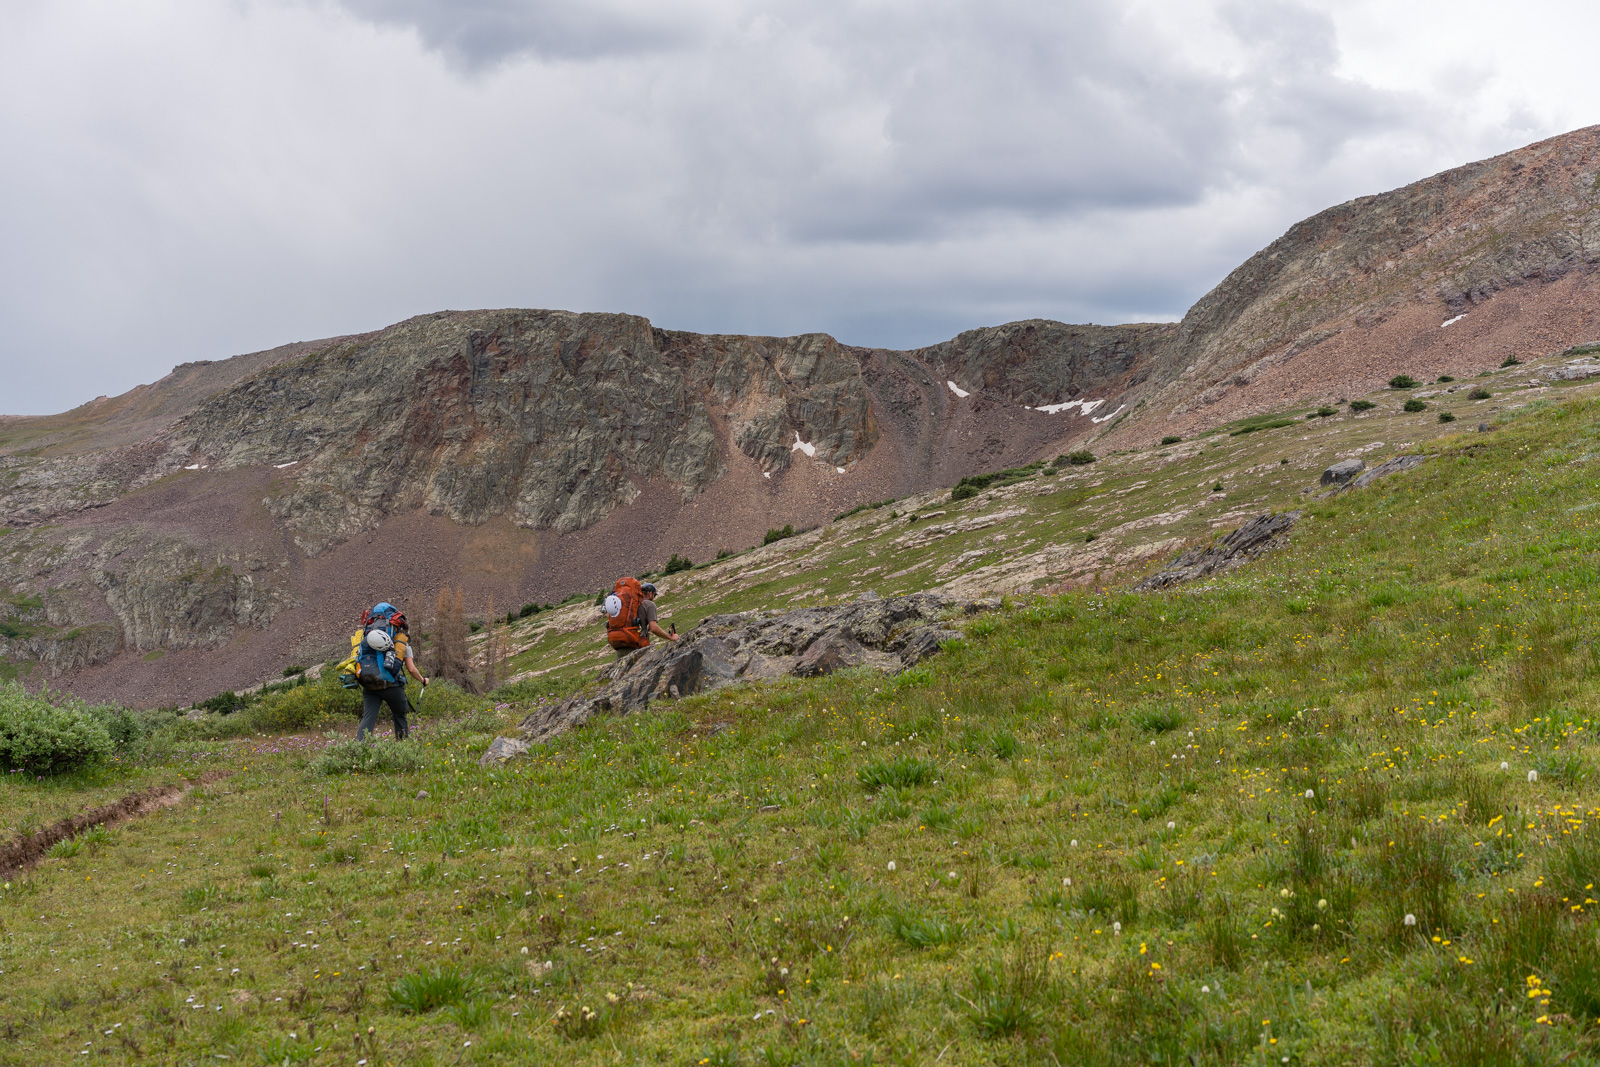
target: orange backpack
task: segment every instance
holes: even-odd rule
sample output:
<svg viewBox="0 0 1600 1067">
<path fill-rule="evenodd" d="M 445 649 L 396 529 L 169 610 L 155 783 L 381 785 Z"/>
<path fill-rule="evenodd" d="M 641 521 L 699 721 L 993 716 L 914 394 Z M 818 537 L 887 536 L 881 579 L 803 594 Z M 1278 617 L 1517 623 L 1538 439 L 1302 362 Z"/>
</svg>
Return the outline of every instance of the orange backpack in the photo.
<svg viewBox="0 0 1600 1067">
<path fill-rule="evenodd" d="M 614 649 L 641 648 L 650 644 L 645 632 L 640 610 L 643 598 L 641 584 L 636 577 L 625 577 L 617 580 L 611 595 L 606 598 L 606 608 L 608 616 L 607 633 L 609 643 Z"/>
</svg>

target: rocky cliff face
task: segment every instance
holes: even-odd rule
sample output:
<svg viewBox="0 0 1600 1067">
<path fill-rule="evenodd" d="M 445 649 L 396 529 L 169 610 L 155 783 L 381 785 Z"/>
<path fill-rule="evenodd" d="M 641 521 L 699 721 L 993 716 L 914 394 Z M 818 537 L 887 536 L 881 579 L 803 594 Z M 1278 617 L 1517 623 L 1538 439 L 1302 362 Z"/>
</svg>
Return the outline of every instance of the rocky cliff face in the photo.
<svg viewBox="0 0 1600 1067">
<path fill-rule="evenodd" d="M 1470 313 L 1510 290 L 1580 274 L 1586 292 L 1600 256 L 1600 127 L 1590 127 L 1497 157 L 1456 168 L 1393 191 L 1340 204 L 1301 222 L 1240 266 L 1192 307 L 1178 326 L 1166 358 L 1153 361 L 1147 407 L 1162 414 L 1183 416 L 1222 404 L 1219 414 L 1237 418 L 1254 399 L 1258 407 L 1337 394 L 1340 387 L 1371 388 L 1395 373 L 1375 364 L 1366 379 L 1352 382 L 1348 354 L 1355 346 L 1382 347 L 1386 358 L 1396 363 L 1446 338 L 1434 333 L 1442 322 L 1465 316 L 1447 327 L 1461 357 L 1485 361 L 1536 345 L 1540 353 L 1595 337 L 1597 325 L 1586 316 L 1570 317 L 1544 339 L 1529 308 L 1509 337 L 1488 338 Z M 1481 354 L 1472 352 L 1473 332 L 1483 344 Z M 1405 321 L 1413 310 L 1421 316 L 1413 329 Z M 1256 382 L 1280 387 L 1249 392 Z M 1244 391 L 1245 403 L 1224 403 Z"/>
<path fill-rule="evenodd" d="M 652 568 L 677 550 L 701 557 L 757 541 L 767 526 L 812 526 L 855 504 L 913 493 L 1094 441 L 1097 449 L 1141 447 L 1247 415 L 1376 387 L 1396 372 L 1470 374 L 1516 352 L 1545 351 L 1600 338 L 1600 128 L 1592 128 L 1330 209 L 1301 223 L 1235 270 L 1178 323 L 1101 327 L 1032 320 L 972 331 L 909 353 L 855 348 L 818 334 L 786 338 L 710 336 L 660 330 L 638 316 L 522 310 L 439 312 L 382 331 L 180 367 L 160 382 L 47 419 L 0 418 L 0 673 L 40 666 L 102 696 L 200 697 L 314 653 L 379 586 L 390 596 L 425 597 L 457 579 L 507 605 L 593 587 L 618 570 Z M 226 644 L 229 656 L 202 658 L 200 651 Z M 233 665 L 240 677 L 218 675 L 212 661 Z"/>
</svg>

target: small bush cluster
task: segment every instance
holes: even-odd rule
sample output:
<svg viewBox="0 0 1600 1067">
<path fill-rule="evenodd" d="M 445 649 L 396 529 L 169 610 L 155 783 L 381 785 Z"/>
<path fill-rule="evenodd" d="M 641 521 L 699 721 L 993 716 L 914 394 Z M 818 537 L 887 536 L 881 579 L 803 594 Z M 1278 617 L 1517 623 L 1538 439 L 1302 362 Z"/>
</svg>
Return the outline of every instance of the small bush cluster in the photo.
<svg viewBox="0 0 1600 1067">
<path fill-rule="evenodd" d="M 1403 406 L 1403 410 L 1407 412 L 1419 412 L 1427 409 L 1427 404 L 1423 401 L 1415 398 L 1411 398 L 1406 401 Z"/>
<path fill-rule="evenodd" d="M 695 565 L 688 557 L 673 553 L 665 565 L 662 572 L 665 576 L 692 569 Z"/>
<path fill-rule="evenodd" d="M 896 503 L 899 498 L 892 498 L 881 501 L 861 504 L 851 508 L 835 517 L 834 522 L 839 521 L 865 511 L 878 509 Z"/>
<path fill-rule="evenodd" d="M 393 983 L 389 990 L 389 1002 L 406 1013 L 425 1014 L 439 1008 L 460 1004 L 472 997 L 474 989 L 470 978 L 454 968 L 446 967 L 404 976 Z"/>
<path fill-rule="evenodd" d="M 334 670 L 325 669 L 316 682 L 269 694 L 248 710 L 249 720 L 242 728 L 265 732 L 287 732 L 317 726 L 343 716 L 359 715 L 363 701 L 360 690 L 344 690 Z"/>
<path fill-rule="evenodd" d="M 1396 389 L 1409 389 L 1414 388 L 1420 384 L 1417 380 L 1406 374 L 1400 374 L 1391 378 L 1388 383 L 1391 388 Z"/>
<path fill-rule="evenodd" d="M 1338 413 L 1336 408 L 1324 405 L 1319 407 L 1315 412 L 1308 414 L 1307 418 L 1325 418 L 1333 416 Z"/>
<path fill-rule="evenodd" d="M 1164 446 L 1179 443 L 1184 439 L 1180 436 L 1172 435 L 1167 435 L 1162 438 L 1160 443 Z"/>
<path fill-rule="evenodd" d="M 1468 398 L 1472 400 L 1481 400 L 1490 398 L 1492 394 L 1489 390 L 1480 386 L 1473 389 L 1467 394 Z"/>
<path fill-rule="evenodd" d="M 961 479 L 953 489 L 951 495 L 952 502 L 968 499 L 989 488 L 995 488 L 1020 482 L 1037 474 L 1044 465 L 1042 460 L 1027 465 L 979 475 L 968 476 Z M 1059 456 L 1054 466 L 1062 466 L 1063 459 Z M 1064 462 L 1073 462 L 1069 455 Z M 1087 462 L 1093 462 L 1092 454 Z"/>
<path fill-rule="evenodd" d="M 1352 411 L 1360 412 L 1370 410 L 1377 406 L 1374 402 L 1362 399 L 1358 399 L 1350 402 L 1349 406 Z"/>
<path fill-rule="evenodd" d="M 17 682 L 0 682 L 0 768 L 25 770 L 36 775 L 55 774 L 84 768 L 110 757 L 116 748 L 107 727 L 90 708 L 76 701 L 55 699 L 49 694 L 33 695 Z"/>
<path fill-rule="evenodd" d="M 1447 423 L 1455 421 L 1455 415 L 1449 412 L 1440 412 L 1438 415 L 1438 420 L 1442 423 Z"/>
<path fill-rule="evenodd" d="M 520 620 L 531 617 L 543 611 L 553 610 L 555 606 L 549 604 L 541 605 L 537 603 L 530 603 L 522 606 L 519 612 L 508 612 L 504 619 L 508 625 Z"/>
<path fill-rule="evenodd" d="M 777 541 L 793 537 L 795 533 L 792 524 L 787 524 L 781 528 L 769 528 L 763 537 L 762 544 L 769 545 Z"/>
<path fill-rule="evenodd" d="M 1286 418 L 1281 416 L 1264 415 L 1245 420 L 1233 430 L 1229 432 L 1229 436 L 1238 436 L 1296 425 L 1296 421 L 1292 418 Z"/>
<path fill-rule="evenodd" d="M 312 763 L 313 772 L 325 776 L 344 774 L 384 774 L 405 773 L 421 769 L 427 762 L 417 746 L 408 742 L 384 739 L 372 741 L 352 741 L 331 745 L 324 749 Z"/>
<path fill-rule="evenodd" d="M 903 756 L 893 760 L 880 760 L 871 762 L 858 771 L 858 779 L 869 792 L 875 792 L 883 787 L 908 788 L 925 784 L 933 780 L 937 773 L 937 768 L 931 764 L 910 756 Z"/>
<path fill-rule="evenodd" d="M 1520 365 L 1522 361 L 1521 361 L 1514 356 L 1507 356 L 1500 366 L 1504 368 Z"/>
</svg>

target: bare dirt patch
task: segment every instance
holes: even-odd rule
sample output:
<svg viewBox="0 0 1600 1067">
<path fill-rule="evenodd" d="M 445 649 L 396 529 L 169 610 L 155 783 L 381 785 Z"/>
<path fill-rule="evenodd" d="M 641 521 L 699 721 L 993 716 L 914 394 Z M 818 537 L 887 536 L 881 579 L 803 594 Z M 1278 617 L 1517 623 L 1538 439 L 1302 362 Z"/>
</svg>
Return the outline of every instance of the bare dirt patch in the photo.
<svg viewBox="0 0 1600 1067">
<path fill-rule="evenodd" d="M 176 805 L 196 787 L 227 777 L 233 773 L 230 769 L 206 772 L 181 784 L 156 786 L 127 795 L 112 803 L 100 806 L 82 814 L 62 819 L 35 833 L 21 835 L 0 848 L 0 876 L 8 877 L 35 866 L 55 844 L 73 837 L 97 825 L 109 826 Z"/>
</svg>

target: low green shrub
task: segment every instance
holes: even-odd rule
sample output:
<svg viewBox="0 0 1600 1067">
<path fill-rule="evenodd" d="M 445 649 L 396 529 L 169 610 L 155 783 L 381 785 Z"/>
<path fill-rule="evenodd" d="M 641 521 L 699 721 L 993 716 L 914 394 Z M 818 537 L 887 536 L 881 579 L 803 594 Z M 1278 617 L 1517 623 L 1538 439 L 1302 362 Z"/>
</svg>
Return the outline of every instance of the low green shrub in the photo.
<svg viewBox="0 0 1600 1067">
<path fill-rule="evenodd" d="M 1438 415 L 1438 421 L 1442 423 L 1449 423 L 1455 421 L 1455 415 L 1449 412 L 1440 412 Z"/>
<path fill-rule="evenodd" d="M 954 944 L 961 939 L 965 931 L 963 927 L 936 916 L 926 917 L 907 912 L 895 912 L 887 917 L 886 924 L 890 932 L 901 941 L 914 948 L 927 948 Z"/>
<path fill-rule="evenodd" d="M 583 680 L 581 676 L 552 677 L 547 675 L 542 677 L 519 680 L 499 687 L 486 694 L 484 699 L 498 703 L 529 703 L 547 699 L 562 698 L 571 694 L 581 685 Z M 431 695 L 435 686 L 430 685 L 429 690 Z M 430 694 L 428 701 L 434 699 Z"/>
<path fill-rule="evenodd" d="M 1455 381 L 1454 377 L 1450 375 L 1440 375 L 1437 379 L 1437 383 L 1449 383 Z"/>
<path fill-rule="evenodd" d="M 1162 438 L 1160 443 L 1164 446 L 1179 443 L 1184 439 L 1180 436 L 1172 435 L 1167 435 Z"/>
<path fill-rule="evenodd" d="M 135 715 L 125 708 L 113 708 L 100 718 L 108 733 L 117 752 L 130 752 L 139 746 L 151 731 L 152 725 L 148 717 Z"/>
<path fill-rule="evenodd" d="M 985 1038 L 998 1039 L 1031 1032 L 1043 1023 L 1051 1003 L 1057 999 L 1047 968 L 1048 957 L 1044 950 L 1031 945 L 1016 945 L 1010 958 L 973 966 L 971 996 L 960 996 L 959 1002 L 975 1029 Z"/>
<path fill-rule="evenodd" d="M 314 773 L 325 776 L 344 774 L 386 774 L 405 773 L 421 769 L 426 763 L 425 757 L 415 744 L 405 741 L 382 739 L 371 741 L 351 741 L 331 745 L 324 749 L 310 765 Z"/>
<path fill-rule="evenodd" d="M 389 1000 L 395 1006 L 406 1012 L 417 1014 L 425 1014 L 438 1008 L 462 1003 L 472 997 L 473 989 L 470 978 L 453 967 L 435 969 L 402 977 L 392 984 L 389 991 Z"/>
<path fill-rule="evenodd" d="M 230 714 L 246 706 L 249 701 L 232 691 L 225 691 L 203 701 L 196 703 L 196 708 L 224 715 Z"/>
<path fill-rule="evenodd" d="M 1468 398 L 1472 400 L 1482 400 L 1490 398 L 1492 394 L 1489 390 L 1480 386 L 1473 389 L 1467 394 Z"/>
<path fill-rule="evenodd" d="M 1277 418 L 1264 417 L 1254 420 L 1248 420 L 1245 424 L 1230 432 L 1229 436 L 1238 436 L 1296 425 L 1295 420 L 1288 418 Z"/>
<path fill-rule="evenodd" d="M 1520 365 L 1522 361 L 1521 361 L 1514 356 L 1507 356 L 1500 366 L 1503 368 Z"/>
<path fill-rule="evenodd" d="M 1181 713 L 1176 708 L 1164 707 L 1147 708 L 1134 712 L 1133 721 L 1141 730 L 1151 733 L 1164 733 L 1176 729 L 1185 721 Z"/>
<path fill-rule="evenodd" d="M 1096 462 L 1096 456 L 1091 451 L 1085 450 L 1077 450 L 1067 454 L 1067 460 L 1070 465 L 1087 465 Z"/>
<path fill-rule="evenodd" d="M 408 696 L 414 710 L 419 716 L 434 717 L 457 715 L 480 710 L 492 706 L 488 698 L 470 693 L 452 682 L 433 682 L 423 690 L 415 686 L 409 687 Z"/>
<path fill-rule="evenodd" d="M 1417 380 L 1406 374 L 1399 374 L 1390 379 L 1388 384 L 1391 388 L 1398 389 L 1409 389 L 1414 388 L 1420 384 Z"/>
<path fill-rule="evenodd" d="M 904 756 L 889 761 L 879 760 L 871 762 L 858 771 L 858 779 L 869 792 L 875 792 L 883 787 L 906 788 L 922 785 L 933 780 L 938 771 L 935 766 L 911 756 Z"/>
<path fill-rule="evenodd" d="M 687 557 L 673 552 L 662 571 L 663 575 L 669 575 L 692 569 L 695 563 Z"/>
<path fill-rule="evenodd" d="M 36 775 L 55 774 L 87 767 L 110 757 L 116 745 L 105 725 L 93 711 L 79 702 L 55 697 L 48 693 L 33 695 L 17 682 L 0 682 L 0 768 L 25 770 Z"/>
<path fill-rule="evenodd" d="M 338 718 L 360 714 L 362 706 L 361 691 L 343 689 L 335 671 L 325 668 L 320 678 L 315 682 L 268 695 L 248 712 L 253 729 L 263 732 L 288 732 L 318 726 Z"/>
<path fill-rule="evenodd" d="M 764 535 L 762 542 L 763 545 L 769 545 L 783 539 L 791 538 L 795 532 L 792 524 L 787 524 L 781 528 L 769 528 Z"/>
<path fill-rule="evenodd" d="M 1370 410 L 1377 406 L 1374 402 L 1362 399 L 1358 399 L 1350 402 L 1349 406 L 1352 411 L 1360 412 Z"/>
<path fill-rule="evenodd" d="M 892 498 L 881 501 L 857 505 L 835 517 L 834 522 L 839 521 L 865 511 L 878 509 L 896 503 L 899 498 Z"/>
<path fill-rule="evenodd" d="M 1021 467 L 1013 468 L 962 478 L 953 489 L 951 495 L 952 502 L 967 499 L 986 489 L 1000 487 L 1013 484 L 1035 476 L 1045 465 L 1042 460 Z M 1051 466 L 1058 467 L 1074 462 L 1070 456 L 1064 457 L 1058 456 Z"/>
<path fill-rule="evenodd" d="M 1403 406 L 1403 410 L 1407 412 L 1419 412 L 1426 409 L 1427 405 L 1424 401 L 1414 398 L 1407 400 Z"/>
<path fill-rule="evenodd" d="M 1338 413 L 1336 408 L 1324 405 L 1320 407 L 1307 418 L 1324 418 L 1333 416 Z"/>
</svg>

